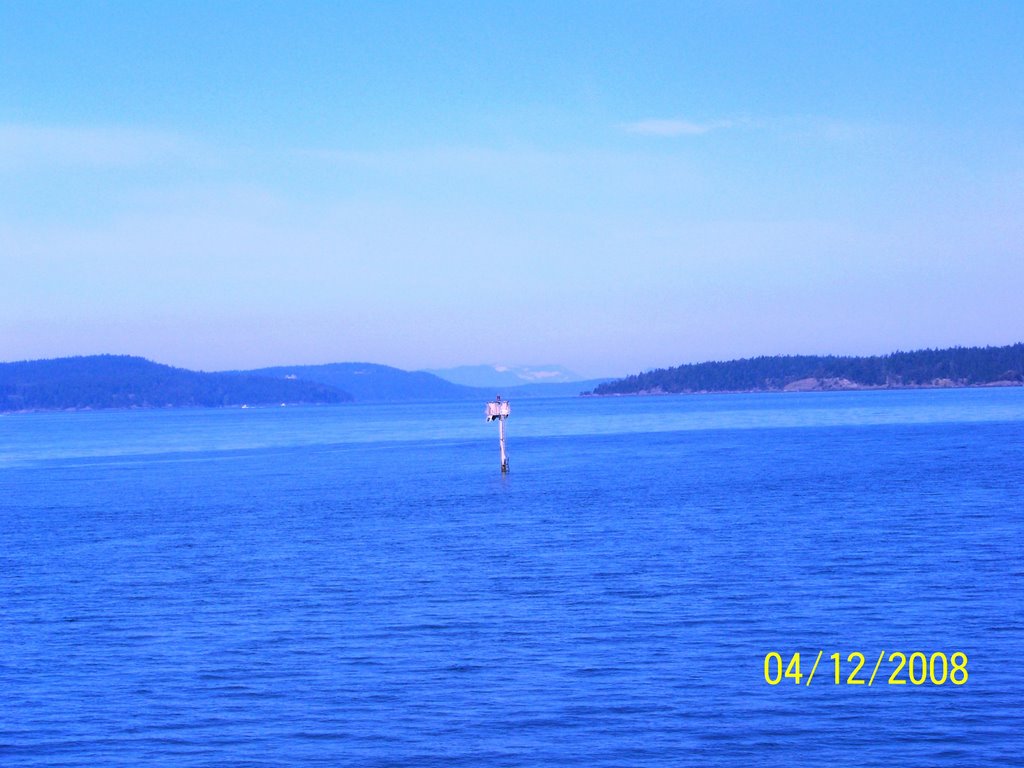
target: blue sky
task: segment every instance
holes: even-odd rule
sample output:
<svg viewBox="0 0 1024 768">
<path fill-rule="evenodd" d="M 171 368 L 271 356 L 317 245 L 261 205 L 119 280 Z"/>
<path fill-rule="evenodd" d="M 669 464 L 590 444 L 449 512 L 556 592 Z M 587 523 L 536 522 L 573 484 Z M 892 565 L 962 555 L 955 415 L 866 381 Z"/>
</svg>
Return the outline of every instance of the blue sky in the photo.
<svg viewBox="0 0 1024 768">
<path fill-rule="evenodd" d="M 1003 344 L 1024 340 L 1024 3 L 863 2 L 305 3 L 0 2 L 0 361 L 112 351 L 205 370 L 364 359 L 411 369 L 488 362 L 565 365 L 585 375 L 617 375 L 685 362 L 787 353 L 869 354 L 931 346 Z"/>
</svg>

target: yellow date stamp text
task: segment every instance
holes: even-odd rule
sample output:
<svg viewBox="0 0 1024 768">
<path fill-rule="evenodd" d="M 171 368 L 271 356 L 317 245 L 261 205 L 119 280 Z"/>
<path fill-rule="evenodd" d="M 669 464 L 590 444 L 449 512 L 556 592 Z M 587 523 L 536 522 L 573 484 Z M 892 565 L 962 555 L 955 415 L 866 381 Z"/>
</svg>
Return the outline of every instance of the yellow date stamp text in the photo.
<svg viewBox="0 0 1024 768">
<path fill-rule="evenodd" d="M 967 654 L 962 651 L 948 653 L 941 651 L 929 653 L 917 651 L 908 654 L 900 651 L 887 652 L 882 650 L 872 666 L 865 653 L 856 650 L 847 654 L 836 652 L 826 657 L 830 662 L 826 662 L 832 674 L 825 676 L 835 685 L 862 685 L 871 686 L 879 682 L 889 685 L 936 686 L 950 685 L 957 686 L 965 685 L 969 679 Z M 785 655 L 775 650 L 764 656 L 764 678 L 767 684 L 774 686 L 784 683 L 807 686 L 813 681 L 825 654 L 824 650 L 819 650 L 813 664 L 807 665 L 802 660 L 800 651 Z"/>
</svg>

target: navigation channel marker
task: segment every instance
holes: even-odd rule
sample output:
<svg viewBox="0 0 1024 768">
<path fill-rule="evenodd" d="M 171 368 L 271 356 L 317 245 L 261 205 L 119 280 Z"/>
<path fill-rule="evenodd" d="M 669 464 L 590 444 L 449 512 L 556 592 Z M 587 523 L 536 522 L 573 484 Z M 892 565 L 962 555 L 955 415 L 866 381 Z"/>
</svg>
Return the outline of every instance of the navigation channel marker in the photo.
<svg viewBox="0 0 1024 768">
<path fill-rule="evenodd" d="M 487 403 L 485 412 L 487 422 L 497 420 L 499 424 L 499 439 L 501 463 L 501 472 L 506 474 L 509 470 L 509 463 L 505 448 L 505 428 L 504 423 L 510 414 L 510 405 L 508 401 L 502 401 L 501 396 L 497 395 L 495 401 Z"/>
</svg>

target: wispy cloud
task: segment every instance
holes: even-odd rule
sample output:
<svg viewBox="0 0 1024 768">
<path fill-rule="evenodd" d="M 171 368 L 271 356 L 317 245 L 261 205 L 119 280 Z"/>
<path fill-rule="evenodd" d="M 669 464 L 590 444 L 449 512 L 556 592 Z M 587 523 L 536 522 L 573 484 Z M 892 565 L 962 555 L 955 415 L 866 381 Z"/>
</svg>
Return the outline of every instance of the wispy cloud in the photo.
<svg viewBox="0 0 1024 768">
<path fill-rule="evenodd" d="M 839 143 L 851 143 L 882 138 L 896 134 L 896 127 L 876 122 L 866 122 L 825 115 L 790 115 L 755 118 L 746 117 L 704 121 L 696 121 L 679 118 L 647 119 L 621 124 L 617 127 L 624 132 L 636 135 L 670 138 L 700 136 L 723 130 L 744 129 L 761 131 L 779 138 L 787 137 L 798 140 L 812 140 Z"/>
<path fill-rule="evenodd" d="M 152 130 L 111 126 L 96 127 L 84 126 L 54 126 L 14 123 L 0 124 L 0 169 L 45 166 L 73 166 L 125 168 L 156 164 L 195 155 L 197 148 L 193 142 L 177 134 Z"/>
<path fill-rule="evenodd" d="M 698 122 L 682 119 L 646 119 L 621 125 L 622 130 L 634 134 L 652 136 L 670 137 L 703 135 L 716 130 L 734 127 L 738 122 L 731 120 L 721 120 L 702 122 Z"/>
</svg>

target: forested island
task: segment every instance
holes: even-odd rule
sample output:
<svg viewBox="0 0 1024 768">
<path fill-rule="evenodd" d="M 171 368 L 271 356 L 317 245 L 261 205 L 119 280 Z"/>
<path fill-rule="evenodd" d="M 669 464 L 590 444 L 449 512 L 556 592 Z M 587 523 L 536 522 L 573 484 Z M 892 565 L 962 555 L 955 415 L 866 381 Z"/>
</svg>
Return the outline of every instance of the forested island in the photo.
<svg viewBox="0 0 1024 768">
<path fill-rule="evenodd" d="M 351 395 L 336 388 L 313 382 L 253 375 L 245 373 L 204 373 L 159 364 L 140 357 L 113 355 L 99 355 L 0 364 L 0 411 L 207 406 L 230 406 L 271 404 L 334 403 L 352 400 Z"/>
<path fill-rule="evenodd" d="M 957 347 L 939 350 L 930 349 L 866 357 L 830 356 L 767 356 L 721 362 L 707 362 L 654 370 L 599 385 L 587 394 L 606 395 L 771 391 L 808 391 L 901 388 L 992 386 L 1024 385 L 1024 342 L 1013 345 L 998 347 Z"/>
</svg>

